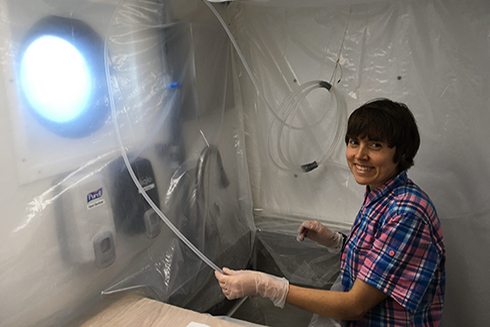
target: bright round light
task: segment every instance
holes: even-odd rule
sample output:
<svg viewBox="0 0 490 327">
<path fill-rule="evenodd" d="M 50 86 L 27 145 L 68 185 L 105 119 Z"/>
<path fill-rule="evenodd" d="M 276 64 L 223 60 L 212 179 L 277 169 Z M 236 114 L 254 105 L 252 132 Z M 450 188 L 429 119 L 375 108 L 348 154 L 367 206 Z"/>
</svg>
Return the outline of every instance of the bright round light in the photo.
<svg viewBox="0 0 490 327">
<path fill-rule="evenodd" d="M 91 91 L 90 74 L 86 63 L 82 55 L 72 44 L 61 38 L 53 36 L 42 36 L 34 41 L 26 50 L 21 62 L 21 85 L 29 103 L 40 115 L 49 120 L 58 123 L 66 123 L 78 117 L 85 109 L 89 100 Z"/>
</svg>

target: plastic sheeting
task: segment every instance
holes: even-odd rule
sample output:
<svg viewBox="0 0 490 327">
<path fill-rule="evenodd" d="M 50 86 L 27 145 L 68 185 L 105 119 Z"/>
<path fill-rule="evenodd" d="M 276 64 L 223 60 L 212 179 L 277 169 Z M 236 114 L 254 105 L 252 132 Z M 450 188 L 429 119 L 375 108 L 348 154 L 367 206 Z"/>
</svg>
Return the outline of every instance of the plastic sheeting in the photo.
<svg viewBox="0 0 490 327">
<path fill-rule="evenodd" d="M 2 173 L 0 247 L 0 326 L 46 326 L 61 325 L 104 296 L 125 291 L 131 291 L 184 307 L 204 311 L 224 299 L 211 269 L 174 235 L 158 216 L 159 210 L 177 227 L 180 232 L 217 266 L 245 267 L 251 258 L 254 238 L 251 197 L 244 154 L 242 121 L 234 104 L 228 39 L 211 12 L 199 1 L 15 1 L 0 1 L 2 87 L 1 154 Z M 63 35 L 76 46 L 85 44 L 98 63 L 97 76 L 90 81 L 102 90 L 97 99 L 85 109 L 98 117 L 85 127 L 91 132 L 74 135 L 65 133 L 71 126 L 51 124 L 35 115 L 25 100 L 19 79 L 20 59 L 26 38 L 45 26 L 31 27 L 46 16 L 50 24 L 50 32 L 57 33 L 59 26 L 64 25 Z M 139 187 L 133 182 L 130 170 L 136 177 Z M 143 192 L 154 205 L 142 198 Z"/>
<path fill-rule="evenodd" d="M 296 241 L 298 226 L 298 222 L 294 220 L 288 220 L 278 217 L 257 217 L 256 221 L 257 233 L 257 269 L 276 275 L 285 276 L 292 284 L 323 289 L 329 289 L 339 274 L 340 270 L 340 255 L 339 251 L 330 251 L 323 246 L 308 239 L 304 242 L 300 243 Z M 340 226 L 334 226 L 330 222 L 329 226 L 346 234 L 349 230 Z"/>
<path fill-rule="evenodd" d="M 482 326 L 488 323 L 488 302 L 490 290 L 486 276 L 490 267 L 488 256 L 481 255 L 481 250 L 489 246 L 490 210 L 486 188 L 490 181 L 487 165 L 490 151 L 481 141 L 489 139 L 489 100 L 490 6 L 488 1 L 361 1 L 304 1 L 272 0 L 268 1 L 236 1 L 230 4 L 231 28 L 259 87 L 254 86 L 239 58 L 235 58 L 237 63 L 246 124 L 247 148 L 255 214 L 265 217 L 295 217 L 299 221 L 305 218 L 348 225 L 352 222 L 361 203 L 364 189 L 352 179 L 345 162 L 345 145 L 341 142 L 325 164 L 306 174 L 278 169 L 273 162 L 274 148 L 269 145 L 280 144 L 297 163 L 306 163 L 332 141 L 324 131 L 311 129 L 309 133 L 270 133 L 275 117 L 269 108 L 277 110 L 284 99 L 301 85 L 313 80 L 332 81 L 336 89 L 344 95 L 349 113 L 363 103 L 374 98 L 387 97 L 407 104 L 417 119 L 422 139 L 421 148 L 408 175 L 432 197 L 441 219 L 447 246 L 447 287 L 444 326 Z M 325 111 L 334 111 L 336 106 L 328 93 L 318 89 L 300 104 L 303 120 L 297 119 L 294 124 L 312 125 Z M 326 120 L 325 131 L 336 121 Z M 315 137 L 325 143 L 315 144 Z M 270 229 L 280 229 L 280 223 Z"/>
<path fill-rule="evenodd" d="M 488 205 L 483 197 L 468 197 L 467 194 L 483 194 L 483 185 L 467 175 L 473 171 L 481 172 L 473 166 L 482 161 L 476 160 L 455 166 L 460 160 L 449 160 L 443 155 L 449 155 L 467 158 L 473 155 L 484 158 L 488 150 L 472 148 L 479 133 L 485 133 L 486 116 L 480 115 L 488 95 L 484 93 L 486 78 L 484 67 L 487 59 L 488 28 L 487 5 L 483 2 L 477 2 L 468 7 L 452 2 L 442 4 L 437 1 L 426 2 L 388 3 L 382 1 L 377 3 L 342 6 L 335 3 L 322 9 L 304 7 L 300 8 L 277 7 L 282 1 L 261 2 L 256 6 L 254 1 L 239 1 L 230 6 L 236 37 L 260 85 L 259 91 L 254 88 L 245 72 L 240 74 L 244 92 L 261 93 L 274 109 L 298 86 L 312 80 L 330 80 L 338 58 L 342 69 L 337 69 L 335 86 L 345 97 L 350 112 L 358 105 L 377 97 L 388 97 L 407 103 L 417 118 L 424 142 L 416 159 L 418 164 L 410 171 L 430 193 L 438 205 L 440 215 L 447 218 L 462 218 L 476 206 L 479 213 L 488 211 Z M 290 215 L 331 218 L 335 221 L 352 221 L 350 212 L 331 211 L 335 207 L 346 207 L 338 194 L 345 195 L 362 191 L 340 167 L 332 167 L 333 182 L 323 176 L 328 175 L 328 164 L 308 174 L 298 175 L 275 169 L 269 156 L 268 138 L 280 135 L 268 132 L 273 117 L 261 97 L 256 100 L 247 97 L 246 111 L 251 141 L 249 155 L 253 158 L 264 158 L 251 169 L 256 208 Z M 300 161 L 308 156 L 302 153 L 309 143 L 306 137 L 292 135 L 289 142 L 291 154 Z M 331 157 L 331 162 L 345 167 L 343 140 L 336 154 Z M 335 103 L 330 107 L 305 109 L 303 115 L 318 115 L 318 110 L 335 110 Z M 464 9 L 461 19 L 466 19 L 468 24 L 450 24 L 457 11 Z M 309 102 L 319 101 L 324 94 L 319 94 Z M 322 205 L 316 201 L 319 194 L 323 198 Z M 430 167 L 435 167 L 440 171 L 435 175 Z M 291 6 L 295 1 L 283 1 Z M 331 184 L 340 184 L 340 190 Z M 274 138 L 272 143 L 281 142 Z"/>
<path fill-rule="evenodd" d="M 417 117 L 423 141 L 410 175 L 432 197 L 442 220 L 448 255 L 448 280 L 444 326 L 484 326 L 490 318 L 487 310 L 490 293 L 487 276 L 490 263 L 480 250 L 488 248 L 489 205 L 484 192 L 490 178 L 486 167 L 490 150 L 481 143 L 488 138 L 488 112 L 490 8 L 486 0 L 462 1 L 290 0 L 240 0 L 218 5 L 254 75 L 258 88 L 252 82 L 238 57 L 230 65 L 230 43 L 216 19 L 200 0 L 144 1 L 5 0 L 0 2 L 0 61 L 4 119 L 0 119 L 2 182 L 0 236 L 0 326 L 23 325 L 51 326 L 65 322 L 104 295 L 130 290 L 200 311 L 223 298 L 211 284 L 211 271 L 161 223 L 155 225 L 154 215 L 133 184 L 122 159 L 116 131 L 121 131 L 122 145 L 138 175 L 151 170 L 155 183 L 144 184 L 148 195 L 178 228 L 217 265 L 244 266 L 250 258 L 253 240 L 252 204 L 261 222 L 260 241 L 265 253 L 274 260 L 280 272 L 299 283 L 331 283 L 319 261 L 329 262 L 327 256 L 309 262 L 301 261 L 303 243 L 282 243 L 294 229 L 276 217 L 319 219 L 341 229 L 350 225 L 361 203 L 363 188 L 355 184 L 345 164 L 343 144 L 331 136 L 340 123 L 333 118 L 339 105 L 326 89 L 314 90 L 300 103 L 290 130 L 271 126 L 276 118 L 272 113 L 295 90 L 313 80 L 329 81 L 343 96 L 349 112 L 369 99 L 383 96 L 407 103 Z M 51 15 L 78 19 L 90 25 L 107 45 L 111 96 L 100 98 L 107 110 L 116 108 L 117 124 L 109 110 L 96 131 L 82 138 L 65 138 L 47 130 L 33 118 L 22 99 L 17 78 L 17 58 L 25 35 L 40 18 Z M 278 169 L 270 157 L 278 154 L 278 146 L 296 166 L 312 162 L 327 146 L 333 149 L 327 160 L 307 174 Z M 93 257 L 93 236 L 105 235 L 98 244 L 107 250 L 107 235 L 113 236 L 115 259 L 111 264 L 110 252 L 100 261 Z M 87 218 L 88 207 L 80 202 L 79 194 L 97 199 L 101 220 L 91 221 Z M 149 224 L 134 223 L 133 210 Z M 326 114 L 325 124 L 309 127 Z M 122 190 L 134 195 L 128 203 Z"/>
</svg>

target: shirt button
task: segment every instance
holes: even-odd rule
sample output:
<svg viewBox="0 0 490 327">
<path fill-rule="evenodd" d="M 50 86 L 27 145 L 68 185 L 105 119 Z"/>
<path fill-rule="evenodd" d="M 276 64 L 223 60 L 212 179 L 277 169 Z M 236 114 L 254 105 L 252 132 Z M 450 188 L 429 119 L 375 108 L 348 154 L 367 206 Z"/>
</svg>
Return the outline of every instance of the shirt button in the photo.
<svg viewBox="0 0 490 327">
<path fill-rule="evenodd" d="M 395 252 L 392 250 L 388 252 L 390 253 L 389 254 L 390 256 L 394 256 Z"/>
</svg>

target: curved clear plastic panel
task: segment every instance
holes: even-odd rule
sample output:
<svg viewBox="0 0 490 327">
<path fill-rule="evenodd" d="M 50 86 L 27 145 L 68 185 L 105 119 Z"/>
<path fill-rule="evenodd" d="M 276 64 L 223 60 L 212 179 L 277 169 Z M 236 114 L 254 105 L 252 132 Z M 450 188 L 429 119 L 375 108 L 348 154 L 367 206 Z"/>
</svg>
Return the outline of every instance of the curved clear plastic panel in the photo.
<svg viewBox="0 0 490 327">
<path fill-rule="evenodd" d="M 0 326 L 25 325 L 47 326 L 62 325 L 105 296 L 129 291 L 203 312 L 224 299 L 211 268 L 192 252 L 162 221 L 160 213 L 166 216 L 185 237 L 207 258 L 219 267 L 245 268 L 251 259 L 255 232 L 247 166 L 244 148 L 243 121 L 233 98 L 229 40 L 211 11 L 201 1 L 102 1 L 15 1 L 0 2 L 0 47 L 2 71 L 0 81 L 3 98 L 1 127 L 2 173 L 0 247 Z M 19 58 L 32 26 L 45 17 L 63 17 L 63 27 L 52 23 L 46 33 L 64 33 L 72 28 L 72 37 L 67 40 L 77 47 L 87 34 L 78 30 L 80 22 L 90 27 L 97 37 L 90 38 L 84 56 L 95 56 L 104 63 L 100 71 L 107 90 L 97 102 L 109 115 L 94 110 L 96 128 L 84 135 L 55 134 L 29 111 L 18 78 Z M 128 169 L 134 171 L 141 190 L 133 181 Z M 123 159 L 123 152 L 129 159 L 129 166 Z M 143 192 L 155 207 L 150 206 Z"/>
</svg>

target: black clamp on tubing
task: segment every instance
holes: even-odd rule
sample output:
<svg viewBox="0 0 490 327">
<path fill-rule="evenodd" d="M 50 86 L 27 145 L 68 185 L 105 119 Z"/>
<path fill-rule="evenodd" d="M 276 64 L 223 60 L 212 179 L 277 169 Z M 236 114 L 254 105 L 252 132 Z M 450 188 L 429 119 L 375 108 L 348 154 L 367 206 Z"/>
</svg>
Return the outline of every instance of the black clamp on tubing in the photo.
<svg viewBox="0 0 490 327">
<path fill-rule="evenodd" d="M 314 161 L 311 163 L 302 165 L 301 167 L 304 172 L 309 172 L 317 168 L 318 167 L 318 163 L 315 161 Z"/>
<path fill-rule="evenodd" d="M 327 88 L 325 89 L 330 90 L 332 86 L 331 84 L 325 81 L 321 81 L 320 80 L 319 85 L 322 87 Z"/>
</svg>

